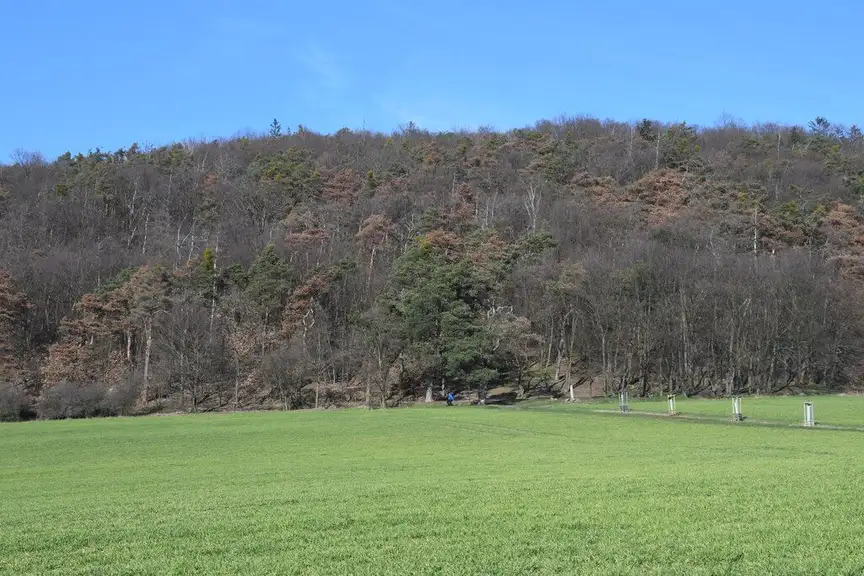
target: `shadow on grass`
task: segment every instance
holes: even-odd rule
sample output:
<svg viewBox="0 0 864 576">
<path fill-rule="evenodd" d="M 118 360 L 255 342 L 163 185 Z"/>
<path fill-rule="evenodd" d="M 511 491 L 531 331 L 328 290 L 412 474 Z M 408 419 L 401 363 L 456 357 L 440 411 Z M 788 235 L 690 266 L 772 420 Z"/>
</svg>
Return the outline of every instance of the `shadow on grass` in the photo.
<svg viewBox="0 0 864 576">
<path fill-rule="evenodd" d="M 518 398 L 517 392 L 506 392 L 487 396 L 482 402 L 477 402 L 477 404 L 482 404 L 491 406 L 496 405 L 503 405 L 507 406 L 523 404 L 530 405 L 530 404 L 549 400 L 550 397 L 544 396 L 535 396 L 524 398 Z"/>
</svg>

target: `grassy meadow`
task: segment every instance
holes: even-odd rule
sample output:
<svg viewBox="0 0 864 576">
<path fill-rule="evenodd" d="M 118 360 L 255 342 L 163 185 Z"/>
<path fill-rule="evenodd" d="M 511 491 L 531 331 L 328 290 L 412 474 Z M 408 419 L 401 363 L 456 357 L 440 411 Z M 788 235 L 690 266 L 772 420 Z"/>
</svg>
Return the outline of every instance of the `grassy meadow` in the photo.
<svg viewBox="0 0 864 576">
<path fill-rule="evenodd" d="M 820 395 L 822 396 L 767 396 L 742 398 L 742 412 L 749 423 L 782 424 L 804 424 L 804 402 L 813 402 L 816 424 L 828 426 L 864 428 L 864 396 Z M 718 399 L 686 398 L 678 396 L 675 401 L 676 409 L 681 416 L 715 420 L 730 420 L 732 416 L 732 403 L 730 399 Z M 664 414 L 668 413 L 668 401 L 664 398 L 646 400 L 630 399 L 630 410 L 638 412 Z M 604 401 L 570 405 L 553 403 L 548 406 L 556 410 L 565 409 L 609 410 L 619 411 L 618 400 Z"/>
<path fill-rule="evenodd" d="M 0 574 L 489 574 L 864 574 L 864 432 L 720 424 L 595 413 L 582 406 L 541 407 L 537 410 L 462 406 L 365 411 L 225 414 L 0 424 Z M 786 404 L 744 398 L 744 415 L 763 414 L 800 421 L 800 398 Z M 864 404 L 856 398 L 816 399 L 816 419 L 851 419 Z M 692 403 L 710 413 L 714 405 Z"/>
</svg>

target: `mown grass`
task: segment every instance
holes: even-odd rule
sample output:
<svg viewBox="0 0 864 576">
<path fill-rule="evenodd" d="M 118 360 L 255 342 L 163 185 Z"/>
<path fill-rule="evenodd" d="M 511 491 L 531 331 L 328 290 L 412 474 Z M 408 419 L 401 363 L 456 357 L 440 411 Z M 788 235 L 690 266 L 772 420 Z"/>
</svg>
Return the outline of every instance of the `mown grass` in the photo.
<svg viewBox="0 0 864 576">
<path fill-rule="evenodd" d="M 813 402 L 817 425 L 853 427 L 864 428 L 864 396 L 842 396 L 825 395 L 812 397 L 798 396 L 742 396 L 742 411 L 745 417 L 745 421 L 790 424 L 804 424 L 804 402 Z M 732 399 L 718 399 L 686 398 L 676 395 L 676 410 L 683 416 L 689 416 L 722 419 L 732 419 Z M 668 404 L 665 398 L 648 400 L 630 399 L 630 410 L 666 414 L 668 410 Z M 572 405 L 554 404 L 555 409 L 619 410 L 618 402 L 605 400 Z"/>
<path fill-rule="evenodd" d="M 236 414 L 0 424 L 0 572 L 7 574 L 441 574 L 858 574 L 864 572 L 864 501 L 862 491 L 864 433 L 786 428 L 716 425 L 660 419 L 603 416 L 579 411 L 536 411 L 463 407 L 362 411 Z"/>
</svg>

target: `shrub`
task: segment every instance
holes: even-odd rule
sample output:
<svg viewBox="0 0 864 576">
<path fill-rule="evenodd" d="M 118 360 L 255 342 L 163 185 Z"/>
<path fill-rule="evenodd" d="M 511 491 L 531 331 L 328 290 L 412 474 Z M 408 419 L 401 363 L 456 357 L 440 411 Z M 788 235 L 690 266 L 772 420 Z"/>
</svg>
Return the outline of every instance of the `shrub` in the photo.
<svg viewBox="0 0 864 576">
<path fill-rule="evenodd" d="M 129 415 L 133 409 L 140 395 L 143 388 L 142 377 L 138 374 L 132 374 L 127 379 L 116 385 L 111 387 L 106 391 L 103 403 L 104 410 L 112 415 Z"/>
<path fill-rule="evenodd" d="M 63 382 L 44 390 L 37 404 L 37 413 L 40 418 L 47 419 L 80 418 L 111 415 L 106 409 L 105 403 L 106 397 L 106 390 L 102 386 L 95 384 L 82 385 L 69 382 Z"/>
<path fill-rule="evenodd" d="M 38 401 L 36 407 L 38 417 L 44 419 L 82 418 L 105 416 L 128 415 L 134 407 L 142 389 L 140 374 L 132 374 L 127 379 L 109 387 L 99 383 L 79 384 L 68 382 L 62 382 L 44 391 Z"/>
<path fill-rule="evenodd" d="M 0 421 L 16 421 L 21 419 L 21 414 L 27 410 L 28 406 L 27 398 L 22 390 L 10 383 L 0 382 Z"/>
</svg>

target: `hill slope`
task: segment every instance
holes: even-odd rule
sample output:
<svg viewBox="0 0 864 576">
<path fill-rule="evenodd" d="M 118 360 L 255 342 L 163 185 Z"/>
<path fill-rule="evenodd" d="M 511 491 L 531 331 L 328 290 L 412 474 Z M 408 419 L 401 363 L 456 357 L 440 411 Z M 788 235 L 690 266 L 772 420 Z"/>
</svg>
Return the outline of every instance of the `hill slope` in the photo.
<svg viewBox="0 0 864 576">
<path fill-rule="evenodd" d="M 860 132 L 817 119 L 808 129 L 768 126 L 700 129 L 644 121 L 636 125 L 576 118 L 505 133 L 426 133 L 413 127 L 388 135 L 342 131 L 327 137 L 306 131 L 234 140 L 63 156 L 48 164 L 32 157 L 0 171 L 0 388 L 0 413 L 9 418 L 37 407 L 44 416 L 129 412 L 163 407 L 195 410 L 276 405 L 288 407 L 362 401 L 380 405 L 451 389 L 475 392 L 506 382 L 525 390 L 538 386 L 559 390 L 588 381 L 607 392 L 627 384 L 638 394 L 661 391 L 720 394 L 857 386 L 862 368 L 862 257 L 864 242 L 860 197 L 864 189 L 864 141 Z"/>
</svg>

